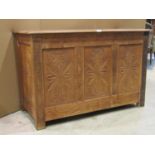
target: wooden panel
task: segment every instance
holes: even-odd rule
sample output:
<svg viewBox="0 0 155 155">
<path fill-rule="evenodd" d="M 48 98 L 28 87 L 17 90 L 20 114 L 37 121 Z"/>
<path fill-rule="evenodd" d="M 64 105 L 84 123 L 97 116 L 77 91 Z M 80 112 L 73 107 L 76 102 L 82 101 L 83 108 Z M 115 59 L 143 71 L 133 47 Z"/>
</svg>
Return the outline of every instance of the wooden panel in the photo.
<svg viewBox="0 0 155 155">
<path fill-rule="evenodd" d="M 107 109 L 115 107 L 119 107 L 120 106 L 129 104 L 134 105 L 138 102 L 137 95 L 138 97 L 139 93 L 131 93 L 133 94 L 121 95 L 114 95 L 110 97 L 103 97 L 92 99 L 84 100 L 86 101 L 72 103 L 59 105 L 48 107 L 45 108 L 45 117 L 46 121 L 62 118 L 69 117 L 67 116 L 72 116 L 80 114 L 89 113 L 87 112 L 92 112 L 100 110 Z"/>
<path fill-rule="evenodd" d="M 19 38 L 17 44 L 18 48 L 19 46 L 19 51 L 18 51 L 21 56 L 20 57 L 21 61 L 20 59 L 21 64 L 20 62 L 21 67 L 20 72 L 20 78 L 21 82 L 20 85 L 22 84 L 21 88 L 20 89 L 22 90 L 20 90 L 22 94 L 21 95 L 21 104 L 23 104 L 22 107 L 29 111 L 32 116 L 35 117 L 34 108 L 34 91 L 33 74 L 33 66 L 32 49 L 30 43 L 27 39 L 26 37 L 27 42 L 23 41 L 19 41 L 23 38 Z"/>
<path fill-rule="evenodd" d="M 123 105 L 132 104 L 136 105 L 139 101 L 139 97 L 140 93 L 138 92 L 134 92 L 136 93 L 128 93 L 116 95 L 112 95 L 112 102 L 111 107 L 115 106 L 114 107 L 117 105 L 118 106 Z"/>
<path fill-rule="evenodd" d="M 32 86 L 31 88 L 32 82 L 32 57 L 31 52 L 28 51 L 30 51 L 30 47 L 22 45 L 21 48 L 22 52 L 23 50 L 22 56 L 23 58 L 26 63 L 23 63 L 23 78 L 24 88 L 23 86 L 24 90 L 24 103 L 28 104 L 32 103 Z"/>
<path fill-rule="evenodd" d="M 77 85 L 78 83 L 76 74 L 77 74 L 76 52 L 74 48 L 64 48 L 60 49 L 49 49 L 43 50 L 43 63 L 44 73 L 45 93 L 45 102 L 46 106 L 50 106 L 62 104 L 75 102 L 77 99 L 77 93 L 79 93 L 79 89 L 77 92 Z"/>
<path fill-rule="evenodd" d="M 133 43 L 131 42 L 125 43 L 121 42 L 123 43 L 118 44 L 117 63 L 117 81 L 116 79 L 117 87 L 117 94 L 121 94 L 138 92 L 140 91 L 141 79 L 141 74 L 142 60 L 143 44 L 141 43 Z"/>
<path fill-rule="evenodd" d="M 87 47 L 85 47 L 84 56 L 84 98 L 87 99 L 93 98 L 100 97 L 110 96 L 112 93 L 112 45 L 104 45 L 106 46 Z"/>
<path fill-rule="evenodd" d="M 67 116 L 72 116 L 85 113 L 91 112 L 108 108 L 110 108 L 111 104 L 111 98 L 109 97 L 105 97 L 103 98 L 99 98 L 88 100 L 87 100 L 80 102 L 71 103 L 59 105 L 50 107 L 46 107 L 45 110 L 45 115 L 46 121 L 52 120 L 60 118 L 69 117 Z"/>
</svg>

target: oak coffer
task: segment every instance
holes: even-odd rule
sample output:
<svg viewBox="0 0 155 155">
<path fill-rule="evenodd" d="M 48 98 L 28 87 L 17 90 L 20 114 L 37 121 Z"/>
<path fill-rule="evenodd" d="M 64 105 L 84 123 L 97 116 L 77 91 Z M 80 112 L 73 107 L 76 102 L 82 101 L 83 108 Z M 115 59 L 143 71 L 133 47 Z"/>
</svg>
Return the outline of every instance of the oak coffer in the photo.
<svg viewBox="0 0 155 155">
<path fill-rule="evenodd" d="M 37 129 L 44 128 L 47 121 L 53 120 L 66 117 L 100 110 L 130 104 L 143 106 L 144 104 L 146 73 L 146 57 L 147 37 L 148 31 L 143 29 L 131 29 L 125 30 L 121 29 L 107 30 L 87 30 L 77 30 L 45 31 L 38 31 L 18 32 L 14 33 L 16 49 L 16 56 L 18 71 L 21 108 L 29 112 L 34 119 Z"/>
</svg>

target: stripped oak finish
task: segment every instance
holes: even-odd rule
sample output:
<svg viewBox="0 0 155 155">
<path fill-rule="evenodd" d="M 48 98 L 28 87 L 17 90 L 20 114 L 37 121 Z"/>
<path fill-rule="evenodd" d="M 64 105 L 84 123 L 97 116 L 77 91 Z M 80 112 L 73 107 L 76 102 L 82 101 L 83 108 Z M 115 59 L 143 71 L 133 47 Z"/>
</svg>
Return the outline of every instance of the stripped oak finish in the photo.
<svg viewBox="0 0 155 155">
<path fill-rule="evenodd" d="M 19 32 L 14 33 L 15 39 L 17 63 L 21 105 L 22 108 L 30 113 L 34 120 L 37 129 L 41 129 L 45 127 L 45 123 L 48 121 L 66 117 L 95 111 L 130 104 L 143 106 L 144 103 L 146 72 L 146 53 L 145 55 L 146 40 L 148 32 L 145 30 L 116 30 L 102 31 L 98 32 L 94 31 L 55 31 L 45 33 L 41 32 Z"/>
</svg>

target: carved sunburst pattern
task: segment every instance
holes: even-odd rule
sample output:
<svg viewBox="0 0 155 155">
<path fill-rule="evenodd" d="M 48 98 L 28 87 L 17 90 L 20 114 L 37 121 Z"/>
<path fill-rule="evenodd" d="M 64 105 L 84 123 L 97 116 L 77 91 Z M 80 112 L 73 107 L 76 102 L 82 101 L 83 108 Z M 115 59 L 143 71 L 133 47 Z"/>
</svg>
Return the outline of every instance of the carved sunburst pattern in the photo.
<svg viewBox="0 0 155 155">
<path fill-rule="evenodd" d="M 118 56 L 118 92 L 121 93 L 127 93 L 139 91 L 140 84 L 141 78 L 140 72 L 141 72 L 142 53 L 139 47 L 139 45 L 127 45 L 125 46 L 120 46 L 120 50 Z"/>
<path fill-rule="evenodd" d="M 74 101 L 75 89 L 74 85 L 75 85 L 74 73 L 75 69 L 74 68 L 74 64 L 73 49 L 56 49 L 58 50 L 53 50 L 45 52 L 44 53 L 44 68 L 45 84 L 45 88 L 46 94 L 45 92 L 46 104 L 49 105 L 54 105 L 58 104 L 69 103 Z"/>
<path fill-rule="evenodd" d="M 89 47 L 85 48 L 85 68 L 84 66 L 85 74 L 85 98 L 92 98 L 97 97 L 106 96 L 110 95 L 111 91 L 111 82 L 112 72 L 111 53 L 111 49 L 108 45 L 108 47 Z"/>
</svg>

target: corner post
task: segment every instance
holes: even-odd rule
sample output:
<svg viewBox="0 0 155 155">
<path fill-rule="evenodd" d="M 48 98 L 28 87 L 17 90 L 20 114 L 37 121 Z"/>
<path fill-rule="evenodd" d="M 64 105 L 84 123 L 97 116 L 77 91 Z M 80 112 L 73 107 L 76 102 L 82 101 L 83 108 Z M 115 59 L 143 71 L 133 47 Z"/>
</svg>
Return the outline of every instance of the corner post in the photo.
<svg viewBox="0 0 155 155">
<path fill-rule="evenodd" d="M 34 50 L 33 56 L 34 68 L 34 72 L 35 92 L 35 123 L 36 129 L 40 130 L 41 129 L 45 128 L 46 122 L 45 124 L 45 120 L 44 99 L 43 84 L 42 61 L 42 51 L 41 46 L 42 41 L 41 37 L 37 35 L 33 35 L 32 37 L 33 41 L 33 52 Z"/>
<path fill-rule="evenodd" d="M 138 105 L 142 107 L 145 105 L 145 98 L 146 84 L 146 80 L 147 66 L 147 52 L 148 42 L 149 30 L 148 32 L 144 32 L 144 45 L 143 49 L 142 64 L 142 72 L 141 77 L 142 75 L 141 79 L 141 83 L 140 96 L 140 101 Z"/>
</svg>

